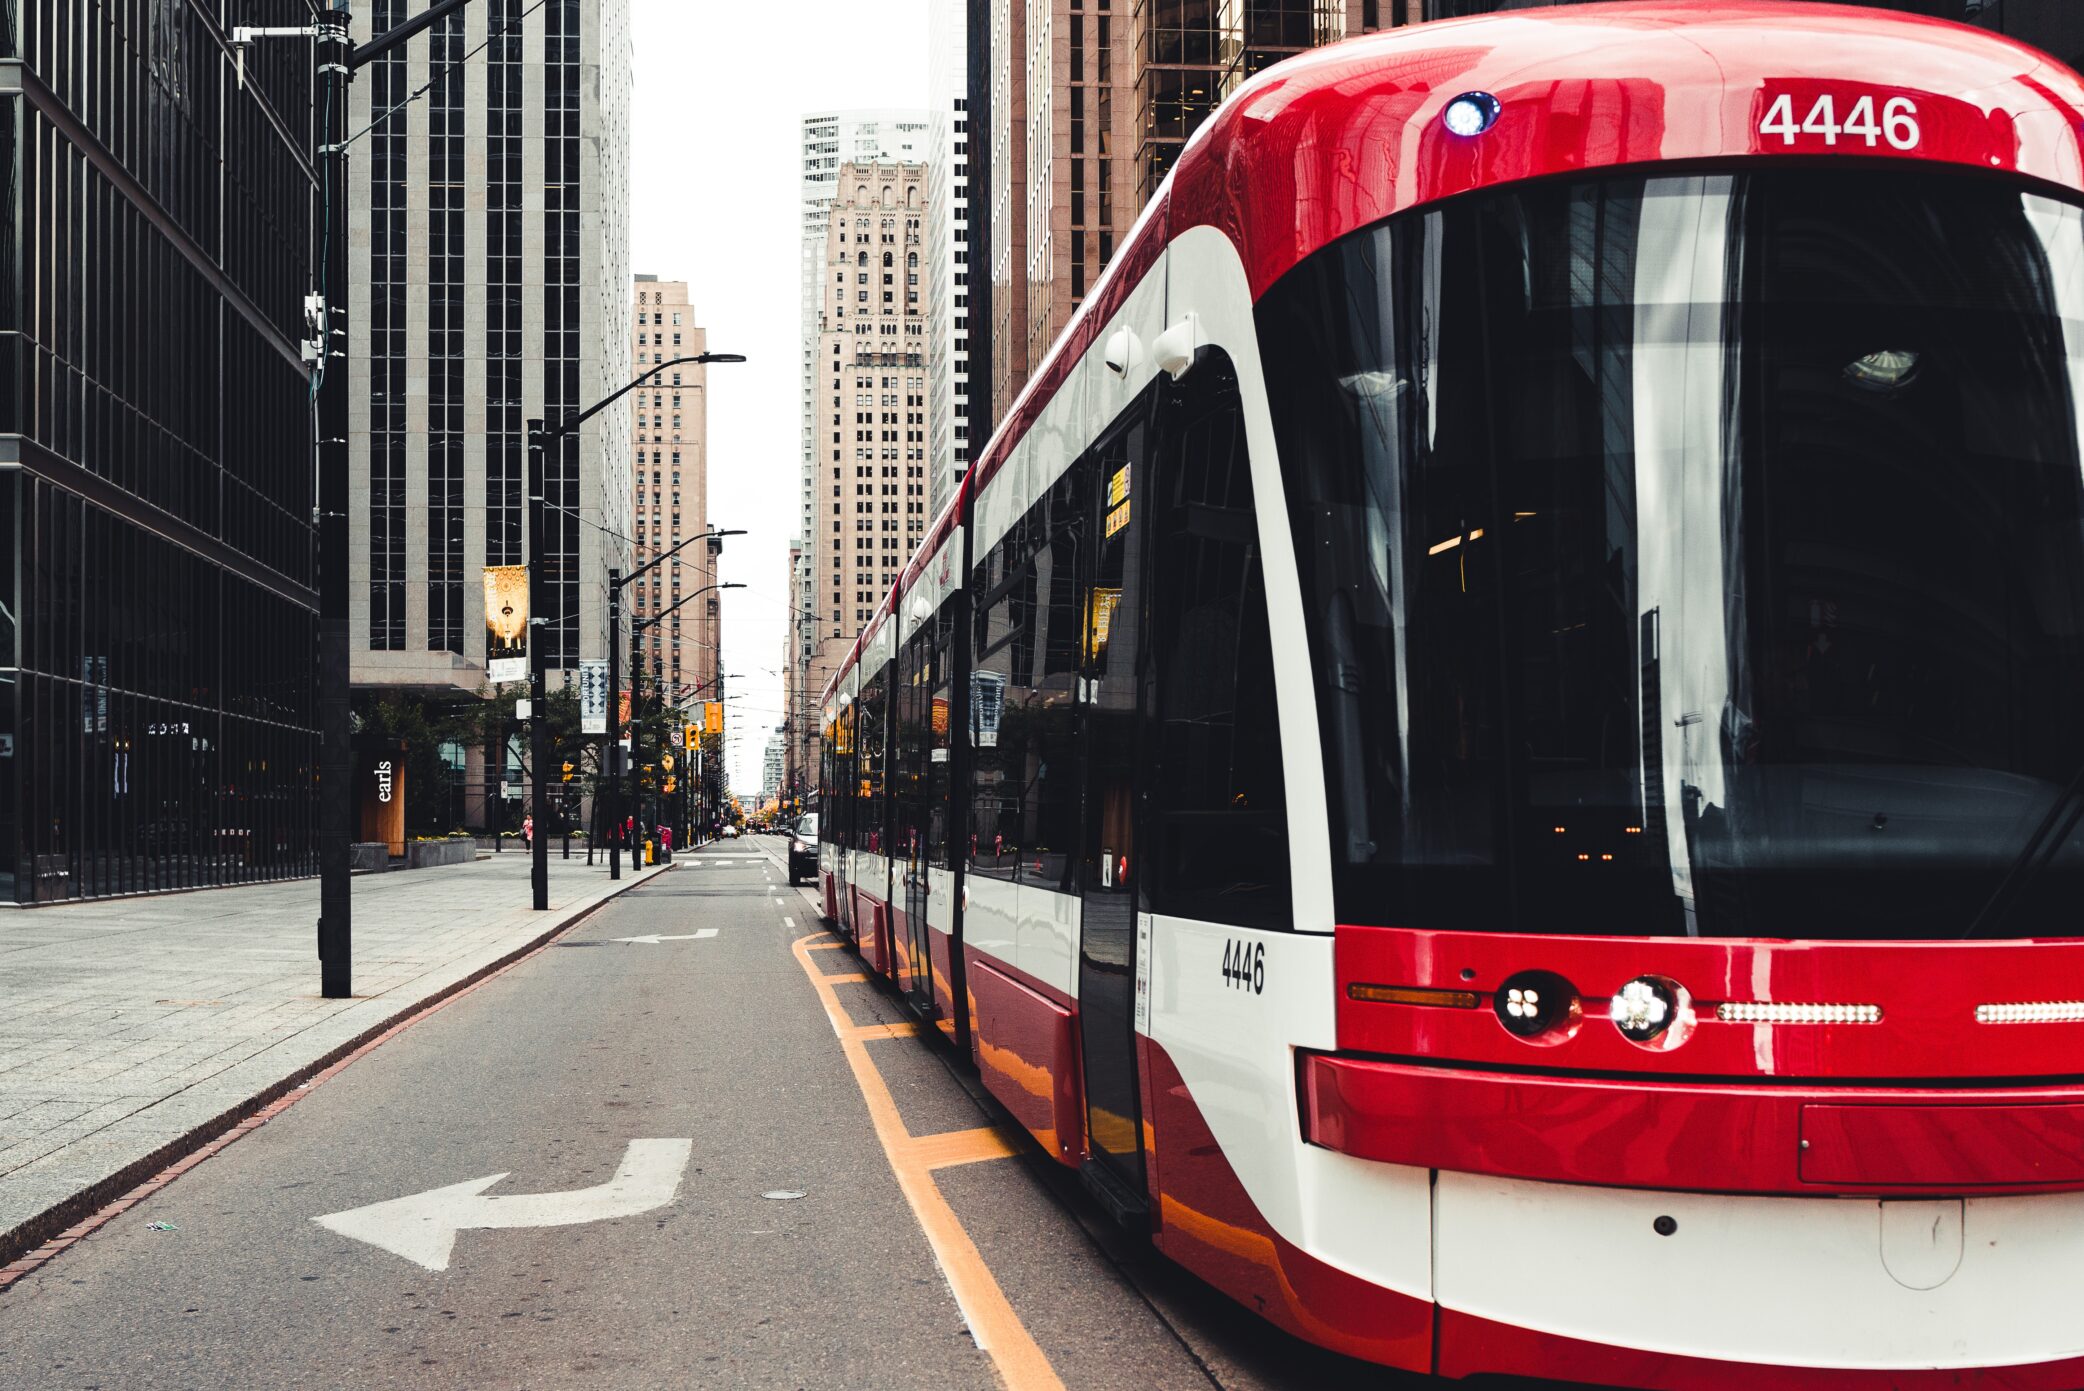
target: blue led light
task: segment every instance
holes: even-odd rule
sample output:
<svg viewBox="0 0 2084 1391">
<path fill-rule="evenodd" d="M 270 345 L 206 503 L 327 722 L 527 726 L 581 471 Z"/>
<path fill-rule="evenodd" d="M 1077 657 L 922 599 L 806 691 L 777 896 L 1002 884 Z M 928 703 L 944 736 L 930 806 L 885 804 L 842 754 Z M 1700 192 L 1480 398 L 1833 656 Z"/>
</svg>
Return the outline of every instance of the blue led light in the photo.
<svg viewBox="0 0 2084 1391">
<path fill-rule="evenodd" d="M 1482 134 L 1494 124 L 1501 111 L 1501 103 L 1489 93 L 1477 91 L 1465 93 L 1455 97 L 1445 107 L 1442 118 L 1447 129 L 1454 135 L 1468 137 Z"/>
</svg>

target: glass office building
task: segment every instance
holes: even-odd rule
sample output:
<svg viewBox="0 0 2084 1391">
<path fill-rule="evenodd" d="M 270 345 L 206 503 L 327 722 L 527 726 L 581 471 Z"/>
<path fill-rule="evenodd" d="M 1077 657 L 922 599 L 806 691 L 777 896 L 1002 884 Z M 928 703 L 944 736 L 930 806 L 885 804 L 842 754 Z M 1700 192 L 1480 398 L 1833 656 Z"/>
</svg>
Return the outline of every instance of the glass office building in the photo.
<svg viewBox="0 0 2084 1391">
<path fill-rule="evenodd" d="M 216 14 L 258 26 L 309 23 L 304 0 L 243 0 L 238 8 L 166 0 L 88 7 L 71 0 L 0 0 L 0 426 L 0 902 L 38 902 L 279 878 L 316 873 L 314 664 L 316 621 L 309 389 L 299 347 L 313 217 L 311 45 L 291 40 L 255 46 L 241 91 Z"/>
</svg>

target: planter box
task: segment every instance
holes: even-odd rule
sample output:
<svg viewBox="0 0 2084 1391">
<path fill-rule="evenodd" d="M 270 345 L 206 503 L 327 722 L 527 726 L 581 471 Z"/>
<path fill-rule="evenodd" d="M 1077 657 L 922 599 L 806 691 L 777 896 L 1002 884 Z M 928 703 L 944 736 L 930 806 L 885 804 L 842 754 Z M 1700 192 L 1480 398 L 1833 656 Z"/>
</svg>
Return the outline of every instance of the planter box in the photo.
<svg viewBox="0 0 2084 1391">
<path fill-rule="evenodd" d="M 350 846 L 352 872 L 358 873 L 386 871 L 390 866 L 389 846 L 383 842 L 355 843 Z"/>
<path fill-rule="evenodd" d="M 412 841 L 407 843 L 407 868 L 412 869 L 473 862 L 477 852 L 477 844 L 474 838 L 465 837 L 430 841 Z"/>
</svg>

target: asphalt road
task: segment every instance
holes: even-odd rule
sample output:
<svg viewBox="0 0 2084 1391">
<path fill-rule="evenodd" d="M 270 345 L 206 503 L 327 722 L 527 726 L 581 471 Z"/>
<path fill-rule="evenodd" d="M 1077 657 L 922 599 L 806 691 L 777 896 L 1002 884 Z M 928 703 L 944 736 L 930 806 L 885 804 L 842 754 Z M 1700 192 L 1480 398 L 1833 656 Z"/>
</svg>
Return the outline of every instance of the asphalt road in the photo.
<svg viewBox="0 0 2084 1391">
<path fill-rule="evenodd" d="M 979 1346 L 886 1152 L 806 965 L 842 980 L 828 987 L 852 1026 L 899 1025 L 865 1046 L 909 1136 L 983 1134 L 985 1157 L 932 1170 L 933 1185 L 1051 1375 L 1069 1388 L 1413 1386 L 1420 1383 L 1329 1357 L 1289 1340 L 1113 1233 L 1060 1171 L 1024 1147 L 996 1107 L 944 1053 L 904 1034 L 895 998 L 852 976 L 860 963 L 820 936 L 800 954 L 791 945 L 818 931 L 808 894 L 788 890 L 774 840 L 730 842 L 615 900 L 562 939 L 370 1051 L 280 1114 L 128 1210 L 0 1296 L 0 1388 L 441 1387 L 1000 1387 L 1003 1366 Z M 509 1225 L 458 1231 L 444 1270 L 320 1224 L 318 1218 L 503 1174 L 440 1210 Z M 688 1142 L 647 1148 L 650 1168 L 611 1184 L 636 1139 Z M 599 1211 L 621 1214 L 554 1227 L 521 1223 Z M 398 1245 L 426 1257 L 425 1222 Z M 515 1195 L 577 1195 L 500 1206 Z"/>
</svg>

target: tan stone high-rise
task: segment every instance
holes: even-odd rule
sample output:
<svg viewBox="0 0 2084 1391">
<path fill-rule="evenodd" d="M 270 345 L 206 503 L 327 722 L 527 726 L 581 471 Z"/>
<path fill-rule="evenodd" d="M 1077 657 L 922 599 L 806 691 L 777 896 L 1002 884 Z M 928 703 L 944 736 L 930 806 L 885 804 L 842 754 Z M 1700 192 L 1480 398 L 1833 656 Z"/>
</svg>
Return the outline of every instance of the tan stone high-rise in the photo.
<svg viewBox="0 0 2084 1391">
<path fill-rule="evenodd" d="M 924 163 L 842 164 L 828 229 L 824 297 L 818 333 L 815 450 L 809 545 L 818 641 L 806 683 L 806 692 L 815 698 L 924 535 L 930 501 L 927 455 L 929 277 L 924 263 L 927 173 Z"/>
<path fill-rule="evenodd" d="M 633 565 L 639 567 L 706 529 L 706 368 L 698 363 L 667 369 L 656 383 L 632 394 Z M 636 621 L 667 615 L 642 636 L 646 678 L 662 672 L 669 705 L 682 707 L 713 697 L 720 637 L 720 592 L 692 597 L 717 579 L 711 545 L 696 543 L 628 588 L 629 610 Z M 632 350 L 633 373 L 706 350 L 706 332 L 696 324 L 687 284 L 639 274 L 635 279 Z"/>
</svg>

